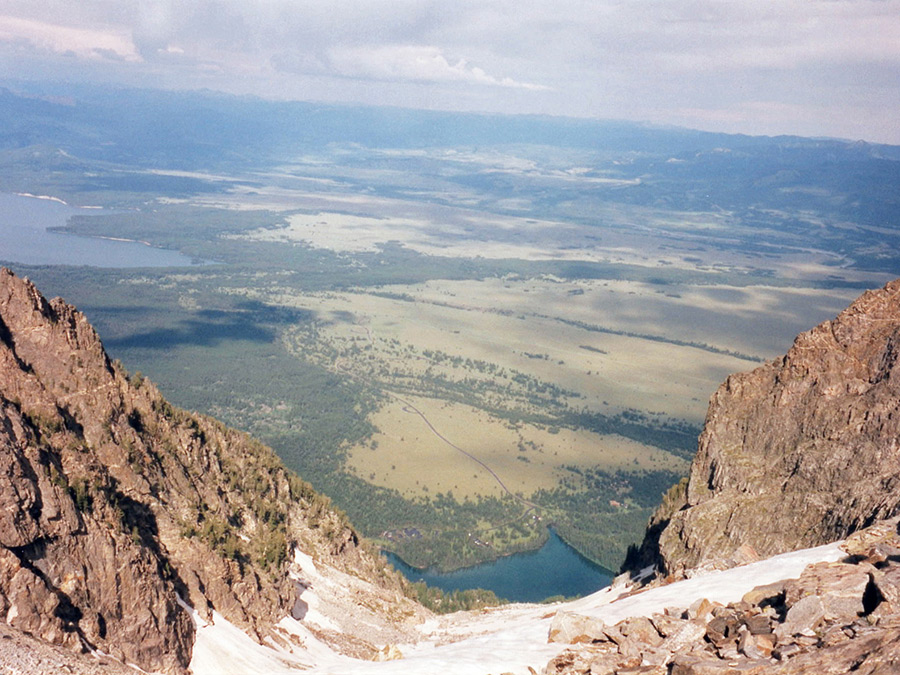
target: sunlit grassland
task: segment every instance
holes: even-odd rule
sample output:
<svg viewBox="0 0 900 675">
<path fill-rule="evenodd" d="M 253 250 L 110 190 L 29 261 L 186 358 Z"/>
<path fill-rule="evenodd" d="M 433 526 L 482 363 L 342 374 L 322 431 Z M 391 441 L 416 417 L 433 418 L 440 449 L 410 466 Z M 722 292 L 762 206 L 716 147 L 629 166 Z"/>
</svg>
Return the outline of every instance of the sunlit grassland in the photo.
<svg viewBox="0 0 900 675">
<path fill-rule="evenodd" d="M 379 486 L 398 490 L 405 497 L 413 499 L 440 492 L 451 493 L 457 499 L 475 499 L 480 495 L 502 497 L 505 489 L 475 458 L 488 466 L 511 492 L 529 497 L 539 490 L 553 490 L 569 474 L 563 467 L 598 468 L 608 471 L 666 470 L 684 472 L 686 461 L 661 450 L 612 434 L 597 434 L 581 429 L 552 428 L 526 423 L 512 423 L 472 406 L 419 396 L 405 396 L 394 399 L 369 418 L 378 430 L 369 440 L 349 449 L 347 467 L 361 478 Z M 426 416 L 431 428 L 416 411 Z"/>
<path fill-rule="evenodd" d="M 302 294 L 275 288 L 253 296 L 271 303 L 305 309 L 316 315 L 313 324 L 287 329 L 282 336 L 290 352 L 387 393 L 369 421 L 377 431 L 369 438 L 348 448 L 345 467 L 367 483 L 396 490 L 409 500 L 449 492 L 458 500 L 503 494 L 498 481 L 478 463 L 460 453 L 459 447 L 488 465 L 511 491 L 525 496 L 560 485 L 569 465 L 606 471 L 686 470 L 686 462 L 662 448 L 612 433 L 598 433 L 564 422 L 566 410 L 585 409 L 607 414 L 638 410 L 650 420 L 682 420 L 698 426 L 705 414 L 708 396 L 729 373 L 748 369 L 789 346 L 792 335 L 845 304 L 852 292 L 763 287 L 665 286 L 635 282 L 504 277 L 475 281 L 436 280 L 421 284 Z M 776 328 L 763 318 L 775 315 L 785 324 Z M 530 421 L 528 415 L 543 414 L 541 422 Z M 427 416 L 431 429 L 416 411 Z"/>
<path fill-rule="evenodd" d="M 506 385 L 518 373 L 559 387 L 558 402 L 605 412 L 636 409 L 700 423 L 710 394 L 729 373 L 748 369 L 786 349 L 794 336 L 847 304 L 854 294 L 852 290 L 816 291 L 767 287 L 661 286 L 632 282 L 506 278 L 480 281 L 435 281 L 409 286 L 393 285 L 382 290 L 306 294 L 264 293 L 262 299 L 317 312 L 317 339 L 339 350 L 330 356 L 345 371 L 389 381 L 438 377 Z M 458 359 L 491 363 L 494 368 L 460 365 Z M 514 383 L 507 399 L 516 399 Z M 734 352 L 751 358 L 740 358 L 726 352 Z"/>
<path fill-rule="evenodd" d="M 414 563 L 460 566 L 539 545 L 550 520 L 568 544 L 614 568 L 669 485 L 685 472 L 711 394 L 726 376 L 784 353 L 796 334 L 834 316 L 864 289 L 880 286 L 898 271 L 894 150 L 819 141 L 716 136 L 567 121 L 302 107 L 291 110 L 213 97 L 165 102 L 132 91 L 133 110 L 101 95 L 96 120 L 81 106 L 52 109 L 43 99 L 33 114 L 11 113 L 0 160 L 0 189 L 60 197 L 74 205 L 101 205 L 108 210 L 69 221 L 68 233 L 143 241 L 215 264 L 180 270 L 106 270 L 37 267 L 30 272 L 44 291 L 74 301 L 97 326 L 113 357 L 152 378 L 177 405 L 202 410 L 258 436 L 351 516 L 356 528 Z M 208 123 L 210 110 L 238 126 L 233 138 Z M 422 539 L 382 536 L 409 527 Z M 498 479 L 523 498 L 501 496 Z M 43 145 L 19 147 L 25 138 Z M 177 119 L 168 129 L 158 119 Z"/>
<path fill-rule="evenodd" d="M 541 545 L 544 522 L 553 522 L 568 543 L 613 569 L 668 485 L 685 471 L 710 394 L 729 373 L 754 367 L 759 360 L 783 352 L 794 334 L 837 312 L 856 291 L 798 288 L 795 283 L 759 285 L 740 253 L 721 256 L 670 243 L 642 251 L 640 233 L 606 229 L 602 237 L 619 263 L 580 264 L 576 248 L 564 253 L 577 262 L 425 256 L 395 242 L 353 254 L 286 241 L 244 240 L 231 235 L 284 221 L 273 211 L 204 209 L 171 203 L 149 212 L 81 223 L 93 235 L 112 230 L 136 238 L 173 241 L 176 224 L 188 225 L 198 253 L 206 245 L 232 263 L 189 272 L 133 273 L 97 289 L 91 303 L 118 337 L 111 344 L 133 369 L 142 369 L 171 389 L 177 402 L 209 412 L 258 435 L 346 510 L 364 533 L 413 562 L 454 567 Z M 514 228 L 505 233 L 504 218 L 486 218 L 505 254 L 523 253 Z M 475 254 L 482 243 L 434 229 L 448 244 L 457 238 L 464 248 L 445 252 Z M 414 401 L 445 441 L 403 408 L 395 396 Z M 382 199 L 345 194 L 347 206 L 365 211 L 384 204 Z M 398 541 L 380 537 L 386 530 L 415 527 L 424 538 Z M 535 507 L 503 494 L 497 479 Z M 275 206 L 268 195 L 243 207 Z M 115 309 L 124 296 L 134 295 L 129 308 Z M 491 545 L 472 546 L 471 535 Z M 284 205 L 297 195 L 286 190 Z"/>
</svg>

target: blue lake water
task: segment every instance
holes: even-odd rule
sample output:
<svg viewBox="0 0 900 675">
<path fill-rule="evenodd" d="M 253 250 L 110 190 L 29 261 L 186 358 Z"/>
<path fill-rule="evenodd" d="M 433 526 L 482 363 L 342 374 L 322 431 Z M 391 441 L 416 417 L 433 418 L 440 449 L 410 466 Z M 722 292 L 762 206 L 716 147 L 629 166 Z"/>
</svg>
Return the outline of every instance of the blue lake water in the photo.
<svg viewBox="0 0 900 675">
<path fill-rule="evenodd" d="M 412 581 L 422 581 L 448 592 L 476 588 L 492 590 L 499 597 L 515 602 L 538 602 L 552 596 L 561 595 L 568 597 L 588 595 L 609 585 L 613 576 L 611 572 L 591 562 L 562 541 L 551 528 L 548 542 L 539 550 L 500 558 L 496 561 L 447 573 L 440 573 L 429 570 L 422 570 L 409 566 L 394 554 L 384 553 L 388 560 L 394 567 Z"/>
<path fill-rule="evenodd" d="M 156 267 L 185 266 L 193 264 L 192 259 L 176 251 L 155 248 L 138 242 L 120 241 L 66 234 L 46 231 L 48 227 L 64 226 L 72 215 L 90 215 L 102 211 L 72 207 L 56 201 L 18 195 L 0 194 L 0 261 L 33 265 L 80 265 L 98 267 Z"/>
</svg>

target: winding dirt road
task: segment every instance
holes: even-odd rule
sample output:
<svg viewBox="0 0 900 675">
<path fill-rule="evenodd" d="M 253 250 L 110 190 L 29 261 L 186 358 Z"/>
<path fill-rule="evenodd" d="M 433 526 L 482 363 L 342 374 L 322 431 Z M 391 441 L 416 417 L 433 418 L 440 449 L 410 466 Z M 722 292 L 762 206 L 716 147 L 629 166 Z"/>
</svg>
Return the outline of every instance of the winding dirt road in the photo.
<svg viewBox="0 0 900 675">
<path fill-rule="evenodd" d="M 479 465 L 490 474 L 500 487 L 509 495 L 532 509 L 537 508 L 537 505 L 512 492 L 505 484 L 498 474 L 480 459 L 457 445 L 447 438 L 436 428 L 422 411 L 412 403 L 389 391 L 384 392 L 404 405 L 403 411 L 408 413 L 417 415 L 438 438 L 452 448 L 465 456 Z"/>
</svg>

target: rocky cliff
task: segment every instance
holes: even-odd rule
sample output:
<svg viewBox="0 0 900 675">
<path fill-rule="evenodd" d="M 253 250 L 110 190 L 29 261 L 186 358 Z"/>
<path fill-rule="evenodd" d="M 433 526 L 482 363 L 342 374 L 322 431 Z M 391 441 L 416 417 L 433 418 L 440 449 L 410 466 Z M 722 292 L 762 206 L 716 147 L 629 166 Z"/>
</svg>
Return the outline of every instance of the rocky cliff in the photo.
<svg viewBox="0 0 900 675">
<path fill-rule="evenodd" d="M 875 521 L 900 513 L 900 280 L 877 291 L 867 292 L 840 315 L 799 336 L 786 355 L 750 372 L 729 377 L 713 396 L 687 483 L 674 488 L 652 521 L 639 557 L 632 557 L 631 565 L 654 562 L 669 574 L 724 560 L 762 557 L 837 540 Z"/>
<path fill-rule="evenodd" d="M 297 599 L 297 583 L 288 574 L 295 547 L 337 569 L 376 582 L 378 591 L 366 604 L 392 613 L 415 613 L 400 596 L 398 579 L 361 545 L 348 523 L 296 476 L 287 471 L 269 449 L 213 420 L 172 408 L 149 381 L 128 375 L 107 357 L 99 339 L 84 316 L 58 298 L 47 302 L 32 285 L 2 268 L 0 278 L 0 618 L 9 626 L 51 643 L 106 653 L 150 672 L 185 673 L 190 661 L 195 627 L 185 603 L 209 620 L 214 610 L 259 639 L 266 637 L 277 620 L 291 613 Z"/>
<path fill-rule="evenodd" d="M 844 539 L 841 558 L 808 566 L 799 577 L 757 587 L 737 602 L 722 605 L 698 595 L 691 606 L 630 618 L 611 626 L 593 617 L 558 613 L 549 638 L 572 645 L 546 666 L 546 675 L 619 675 L 638 672 L 658 675 L 785 674 L 896 673 L 900 665 L 900 498 L 900 279 L 879 290 L 865 293 L 838 317 L 798 336 L 789 353 L 751 372 L 730 376 L 713 396 L 688 479 L 671 489 L 650 523 L 641 549 L 630 552 L 626 567 L 632 571 L 653 564 L 659 575 L 639 593 L 679 587 L 679 578 L 714 579 L 716 571 Z"/>
</svg>

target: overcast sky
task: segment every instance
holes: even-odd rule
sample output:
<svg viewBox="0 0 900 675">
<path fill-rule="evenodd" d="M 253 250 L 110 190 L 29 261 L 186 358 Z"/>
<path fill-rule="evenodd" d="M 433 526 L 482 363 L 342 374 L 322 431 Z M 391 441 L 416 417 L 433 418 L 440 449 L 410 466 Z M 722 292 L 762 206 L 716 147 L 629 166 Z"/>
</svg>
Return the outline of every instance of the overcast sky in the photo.
<svg viewBox="0 0 900 675">
<path fill-rule="evenodd" d="M 266 97 L 442 109 L 546 114 L 622 119 L 755 134 L 789 133 L 900 143 L 900 0 L 316 0 L 0 0 L 0 77 L 86 81 L 169 88 L 205 88 Z"/>
</svg>

